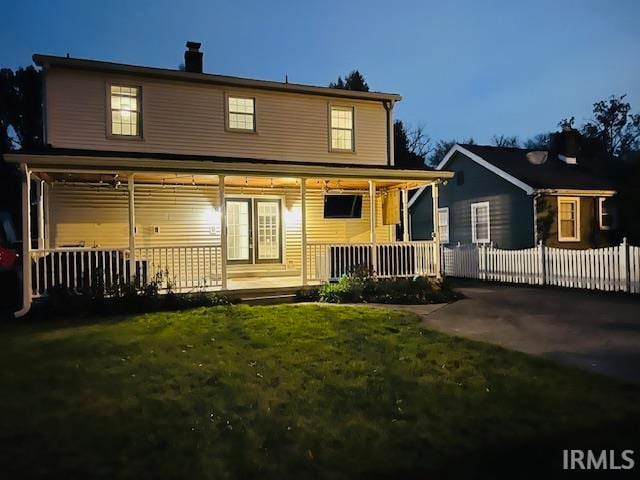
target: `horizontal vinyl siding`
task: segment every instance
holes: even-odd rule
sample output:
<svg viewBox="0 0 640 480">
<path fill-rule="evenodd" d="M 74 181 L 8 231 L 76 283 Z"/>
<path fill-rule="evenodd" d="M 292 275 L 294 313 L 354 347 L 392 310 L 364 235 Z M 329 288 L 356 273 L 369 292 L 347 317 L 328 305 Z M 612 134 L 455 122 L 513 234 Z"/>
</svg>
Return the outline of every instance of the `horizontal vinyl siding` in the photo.
<svg viewBox="0 0 640 480">
<path fill-rule="evenodd" d="M 213 209 L 218 207 L 218 187 L 170 187 L 135 185 L 136 247 L 171 246 L 202 246 L 220 243 L 219 224 L 215 225 L 212 234 Z M 126 189 L 118 189 L 80 185 L 68 185 L 56 184 L 50 191 L 50 227 L 52 247 L 76 246 L 82 243 L 87 247 L 128 247 L 128 193 Z M 278 271 L 299 272 L 301 260 L 301 201 L 299 191 L 293 189 L 266 191 L 259 189 L 228 188 L 224 191 L 227 197 L 240 196 L 276 196 L 282 199 L 282 216 L 284 237 L 283 264 L 239 265 L 230 266 L 229 272 L 243 273 Z M 323 195 L 321 191 L 307 190 L 307 242 L 312 243 L 369 243 L 369 198 L 367 194 L 363 195 L 362 217 L 358 219 L 330 220 L 323 219 Z M 376 238 L 379 243 L 392 240 L 392 227 L 382 225 L 381 197 L 377 201 L 377 219 Z M 159 226 L 160 232 L 154 234 L 154 226 Z"/>
<path fill-rule="evenodd" d="M 222 87 L 185 82 L 176 82 L 134 77 L 115 77 L 89 72 L 53 69 L 47 73 L 46 85 L 47 115 L 47 141 L 55 147 L 126 151 L 243 157 L 297 161 L 375 164 L 386 165 L 386 112 L 381 102 L 340 99 L 310 95 Z M 142 86 L 143 140 L 108 138 L 106 134 L 106 90 L 108 82 Z M 328 115 L 328 103 L 355 107 L 356 153 L 329 152 Z M 257 133 L 226 132 L 224 109 L 225 93 L 255 97 Z"/>
</svg>

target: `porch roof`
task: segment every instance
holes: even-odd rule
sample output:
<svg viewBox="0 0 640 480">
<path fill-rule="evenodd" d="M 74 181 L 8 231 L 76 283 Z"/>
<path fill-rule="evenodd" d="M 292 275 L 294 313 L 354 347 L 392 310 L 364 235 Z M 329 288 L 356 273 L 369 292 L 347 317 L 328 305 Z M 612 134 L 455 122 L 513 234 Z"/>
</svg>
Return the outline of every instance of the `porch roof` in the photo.
<svg viewBox="0 0 640 480">
<path fill-rule="evenodd" d="M 145 173 L 169 174 L 184 173 L 192 175 L 217 175 L 255 177 L 268 177 L 369 180 L 411 183 L 413 187 L 428 184 L 435 181 L 453 178 L 453 172 L 430 170 L 418 170 L 402 169 L 388 166 L 328 164 L 324 163 L 302 163 L 272 160 L 242 158 L 156 154 L 133 154 L 118 152 L 86 151 L 74 151 L 55 149 L 48 149 L 41 153 L 11 153 L 4 155 L 7 162 L 27 164 L 33 171 L 56 173 L 118 174 Z"/>
</svg>

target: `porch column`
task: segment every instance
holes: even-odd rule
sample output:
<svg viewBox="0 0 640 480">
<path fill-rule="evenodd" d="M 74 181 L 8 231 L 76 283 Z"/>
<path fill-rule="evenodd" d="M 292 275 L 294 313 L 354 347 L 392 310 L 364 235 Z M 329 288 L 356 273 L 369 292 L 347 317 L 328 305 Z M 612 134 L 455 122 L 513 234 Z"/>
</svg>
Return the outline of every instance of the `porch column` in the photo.
<svg viewBox="0 0 640 480">
<path fill-rule="evenodd" d="M 408 188 L 404 188 L 402 191 L 402 195 L 403 211 L 402 209 L 403 217 L 403 242 L 410 242 L 409 225 L 409 221 L 408 198 L 409 200 L 408 193 Z"/>
<path fill-rule="evenodd" d="M 26 164 L 22 164 L 22 170 L 23 174 L 22 183 L 22 274 L 22 295 L 23 299 L 22 304 L 22 308 L 14 314 L 17 319 L 27 314 L 30 309 L 32 301 L 31 274 L 31 210 L 30 187 L 31 175 Z"/>
<path fill-rule="evenodd" d="M 220 233 L 221 255 L 222 260 L 221 271 L 221 286 L 222 290 L 227 290 L 227 220 L 226 215 L 225 192 L 225 175 L 218 175 L 220 219 Z"/>
<path fill-rule="evenodd" d="M 134 175 L 132 172 L 128 177 L 128 215 L 129 237 L 129 282 L 131 283 L 135 282 L 136 266 L 135 243 L 135 212 Z"/>
<path fill-rule="evenodd" d="M 369 183 L 370 211 L 370 232 L 371 254 L 371 258 L 372 268 L 374 272 L 377 272 L 377 259 L 376 236 L 376 186 L 375 181 L 370 180 Z"/>
<path fill-rule="evenodd" d="M 439 279 L 442 277 L 441 272 L 441 261 L 440 242 L 439 219 L 438 211 L 439 205 L 439 185 L 437 180 L 431 184 L 432 190 L 433 229 L 434 253 L 434 263 L 436 274 L 436 278 Z"/>
<path fill-rule="evenodd" d="M 301 261 L 302 263 L 301 268 L 302 284 L 307 286 L 307 239 L 306 216 L 306 178 L 301 178 L 300 181 L 301 209 Z"/>
<path fill-rule="evenodd" d="M 50 239 L 51 239 L 50 230 L 50 194 L 51 188 L 49 184 L 45 183 L 44 186 L 45 191 L 44 202 L 44 228 L 45 244 L 44 248 L 51 248 L 51 244 Z"/>
<path fill-rule="evenodd" d="M 37 206 L 38 222 L 38 249 L 45 249 L 45 231 L 44 208 L 44 197 L 45 183 L 43 180 L 39 180 L 37 186 L 38 202 Z"/>
</svg>

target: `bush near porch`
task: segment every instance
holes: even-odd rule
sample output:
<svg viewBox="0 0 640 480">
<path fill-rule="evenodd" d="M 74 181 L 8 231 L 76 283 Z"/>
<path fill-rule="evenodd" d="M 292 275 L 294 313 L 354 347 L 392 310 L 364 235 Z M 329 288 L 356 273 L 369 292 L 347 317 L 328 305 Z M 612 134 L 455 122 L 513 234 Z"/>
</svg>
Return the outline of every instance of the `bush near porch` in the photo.
<svg viewBox="0 0 640 480">
<path fill-rule="evenodd" d="M 240 305 L 118 317 L 99 323 L 90 319 L 0 326 L 0 460 L 5 478 L 233 478 L 244 479 L 369 478 L 539 478 L 561 468 L 563 448 L 635 448 L 640 424 L 640 387 L 558 365 L 526 355 L 428 330 L 411 313 L 361 307 L 298 305 L 250 307 Z"/>
<path fill-rule="evenodd" d="M 424 277 L 402 278 L 379 278 L 365 270 L 357 269 L 352 274 L 341 277 L 337 283 L 327 283 L 318 288 L 318 299 L 323 302 L 334 303 L 362 303 L 407 304 L 418 304 L 447 303 L 460 298 L 460 294 L 453 291 L 446 282 Z"/>
</svg>

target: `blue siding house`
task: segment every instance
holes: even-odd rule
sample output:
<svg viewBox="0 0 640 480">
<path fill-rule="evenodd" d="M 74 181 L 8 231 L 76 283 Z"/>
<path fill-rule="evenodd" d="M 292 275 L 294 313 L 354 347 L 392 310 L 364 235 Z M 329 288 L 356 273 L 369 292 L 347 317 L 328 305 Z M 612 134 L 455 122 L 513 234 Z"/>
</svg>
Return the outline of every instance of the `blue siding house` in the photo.
<svg viewBox="0 0 640 480">
<path fill-rule="evenodd" d="M 452 147 L 437 168 L 455 172 L 455 177 L 439 186 L 438 222 L 440 227 L 441 243 L 450 245 L 491 243 L 499 249 L 519 249 L 531 247 L 541 240 L 545 245 L 566 248 L 585 248 L 610 245 L 615 242 L 615 206 L 612 200 L 616 193 L 608 180 L 592 173 L 579 162 L 579 151 L 572 147 L 571 137 L 575 131 L 558 133 L 555 143 L 558 148 L 541 151 L 513 148 L 459 144 Z M 416 240 L 432 239 L 434 230 L 430 186 L 416 191 L 409 202 L 411 237 Z"/>
</svg>

